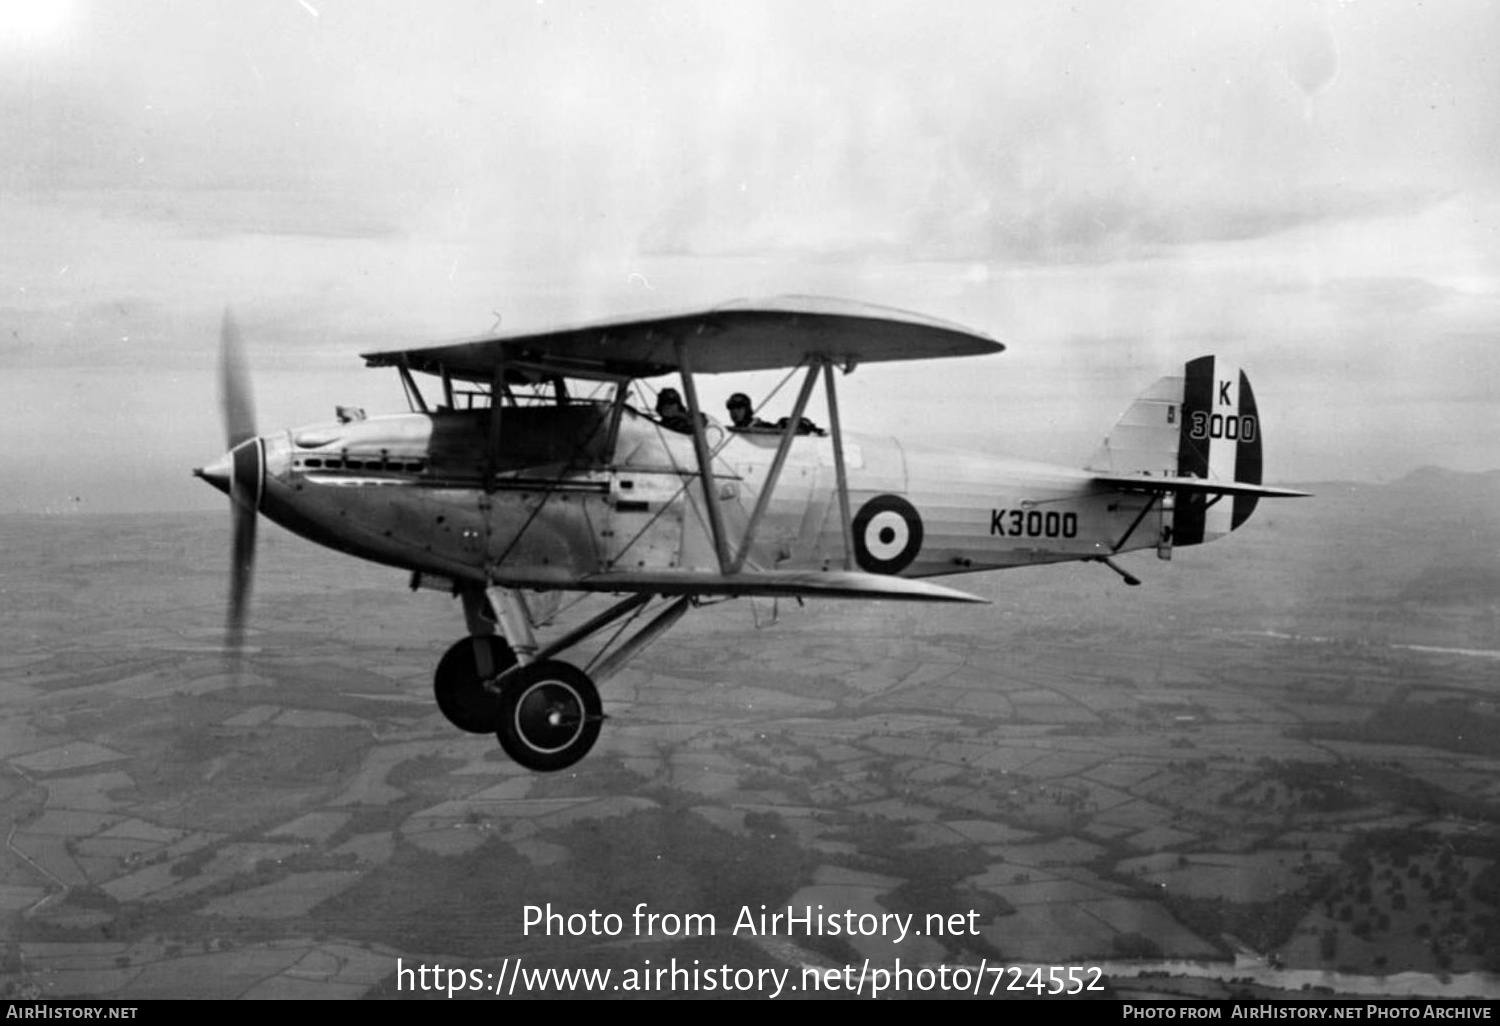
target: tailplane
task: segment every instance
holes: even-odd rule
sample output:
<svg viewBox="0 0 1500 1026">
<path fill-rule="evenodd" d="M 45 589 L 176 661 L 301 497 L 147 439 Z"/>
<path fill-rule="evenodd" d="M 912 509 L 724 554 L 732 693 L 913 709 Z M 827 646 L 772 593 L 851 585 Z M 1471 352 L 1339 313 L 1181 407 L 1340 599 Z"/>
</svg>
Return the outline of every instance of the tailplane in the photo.
<svg viewBox="0 0 1500 1026">
<path fill-rule="evenodd" d="M 1200 544 L 1225 535 L 1248 520 L 1262 497 L 1296 497 L 1307 493 L 1262 486 L 1262 431 L 1253 389 L 1242 370 L 1214 356 L 1202 356 L 1187 363 L 1179 374 L 1161 378 L 1137 398 L 1085 466 L 1102 481 L 1117 487 L 1171 496 L 1174 513 L 1170 542 L 1177 546 Z"/>
</svg>

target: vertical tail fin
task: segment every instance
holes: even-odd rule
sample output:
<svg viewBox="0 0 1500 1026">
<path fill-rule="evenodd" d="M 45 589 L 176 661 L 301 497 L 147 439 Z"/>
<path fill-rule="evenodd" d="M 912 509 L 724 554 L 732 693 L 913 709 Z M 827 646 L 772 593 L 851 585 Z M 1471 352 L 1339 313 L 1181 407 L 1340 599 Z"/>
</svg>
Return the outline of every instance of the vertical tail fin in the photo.
<svg viewBox="0 0 1500 1026">
<path fill-rule="evenodd" d="M 1262 483 L 1262 447 L 1259 414 L 1249 380 L 1239 368 L 1210 355 L 1189 361 L 1179 374 L 1161 378 L 1136 399 L 1085 468 L 1105 475 L 1191 478 L 1256 486 Z M 1186 491 L 1178 493 L 1171 541 L 1178 546 L 1199 544 L 1225 535 L 1249 519 L 1259 500 L 1256 494 L 1217 495 Z"/>
</svg>

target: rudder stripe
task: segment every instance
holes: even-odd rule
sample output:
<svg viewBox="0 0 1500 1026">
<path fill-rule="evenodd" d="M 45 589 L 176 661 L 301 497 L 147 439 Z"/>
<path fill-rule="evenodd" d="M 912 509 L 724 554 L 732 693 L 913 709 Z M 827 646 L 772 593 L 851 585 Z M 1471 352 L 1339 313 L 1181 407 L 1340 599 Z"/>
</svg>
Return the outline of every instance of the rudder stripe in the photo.
<svg viewBox="0 0 1500 1026">
<path fill-rule="evenodd" d="M 1262 484 L 1262 446 L 1258 411 L 1251 386 L 1246 375 L 1241 370 L 1239 378 L 1239 411 L 1242 425 L 1254 425 L 1249 432 L 1241 430 L 1237 445 L 1236 480 L 1242 483 Z M 1257 495 L 1235 496 L 1233 506 L 1232 529 L 1238 528 L 1249 519 L 1259 501 Z"/>
<path fill-rule="evenodd" d="M 1214 356 L 1203 356 L 1186 363 L 1182 407 L 1179 427 L 1178 476 L 1207 478 L 1212 440 L 1208 437 L 1192 439 L 1193 411 L 1211 411 L 1214 403 L 1215 361 Z M 1201 544 L 1204 539 L 1206 508 L 1205 496 L 1178 495 L 1173 523 L 1174 542 L 1180 545 Z"/>
</svg>

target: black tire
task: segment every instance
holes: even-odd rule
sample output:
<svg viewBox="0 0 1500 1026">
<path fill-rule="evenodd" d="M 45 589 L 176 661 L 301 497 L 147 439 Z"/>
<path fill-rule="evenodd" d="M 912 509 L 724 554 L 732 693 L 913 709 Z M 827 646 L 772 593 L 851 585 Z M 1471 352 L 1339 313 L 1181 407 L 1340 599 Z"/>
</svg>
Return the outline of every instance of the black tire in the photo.
<svg viewBox="0 0 1500 1026">
<path fill-rule="evenodd" d="M 503 751 L 519 764 L 534 771 L 556 771 L 572 766 L 588 753 L 598 738 L 603 718 L 602 707 L 597 690 L 588 676 L 572 665 L 554 660 L 546 660 L 524 666 L 507 681 L 500 697 L 501 719 L 496 733 Z"/>
<path fill-rule="evenodd" d="M 517 664 L 516 656 L 507 642 L 500 636 L 464 637 L 450 647 L 439 663 L 434 678 L 434 691 L 438 707 L 450 723 L 464 731 L 477 734 L 492 733 L 499 729 L 501 710 L 500 697 L 484 687 L 479 675 L 474 647 L 476 642 L 488 645 L 494 674 L 498 674 Z"/>
</svg>

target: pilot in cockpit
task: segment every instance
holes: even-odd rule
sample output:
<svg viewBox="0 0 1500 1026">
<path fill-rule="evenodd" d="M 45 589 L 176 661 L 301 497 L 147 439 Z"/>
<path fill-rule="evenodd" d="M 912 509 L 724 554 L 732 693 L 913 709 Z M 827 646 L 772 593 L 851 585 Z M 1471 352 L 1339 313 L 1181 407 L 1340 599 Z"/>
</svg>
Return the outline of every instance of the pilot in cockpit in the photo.
<svg viewBox="0 0 1500 1026">
<path fill-rule="evenodd" d="M 683 433 L 692 433 L 692 422 L 689 412 L 685 406 L 679 393 L 675 388 L 668 387 L 660 390 L 656 402 L 656 413 L 661 426 L 670 430 Z M 708 421 L 706 416 L 699 414 L 702 421 L 706 426 Z"/>
<path fill-rule="evenodd" d="M 673 431 L 688 432 L 692 429 L 690 419 L 679 394 L 676 389 L 668 387 L 661 390 L 658 394 L 656 402 L 656 413 L 661 425 Z"/>
</svg>

